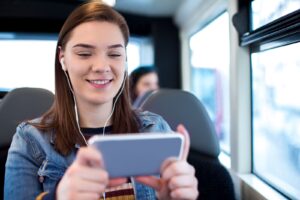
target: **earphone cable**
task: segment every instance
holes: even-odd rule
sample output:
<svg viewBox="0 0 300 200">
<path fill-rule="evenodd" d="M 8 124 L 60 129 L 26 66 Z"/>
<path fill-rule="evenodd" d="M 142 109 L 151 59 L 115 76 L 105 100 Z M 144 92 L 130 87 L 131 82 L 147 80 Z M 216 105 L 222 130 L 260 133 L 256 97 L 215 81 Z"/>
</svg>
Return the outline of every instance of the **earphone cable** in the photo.
<svg viewBox="0 0 300 200">
<path fill-rule="evenodd" d="M 70 90 L 72 93 L 73 98 L 74 102 L 74 106 L 75 114 L 76 124 L 79 132 L 82 138 L 86 145 L 88 145 L 88 144 L 82 132 L 81 131 L 79 124 L 79 118 L 77 105 L 75 95 L 73 89 L 72 89 L 70 81 L 68 76 L 65 70 L 64 72 L 67 78 L 67 80 Z"/>
<path fill-rule="evenodd" d="M 120 96 L 123 91 L 125 84 L 125 83 L 127 76 L 126 71 L 125 74 L 124 80 L 123 80 L 121 89 L 117 96 L 115 101 L 114 101 L 112 110 L 104 125 L 103 130 L 102 136 L 103 135 L 104 137 L 105 133 L 105 129 L 109 120 L 112 116 L 115 109 L 116 102 L 117 102 Z"/>
</svg>

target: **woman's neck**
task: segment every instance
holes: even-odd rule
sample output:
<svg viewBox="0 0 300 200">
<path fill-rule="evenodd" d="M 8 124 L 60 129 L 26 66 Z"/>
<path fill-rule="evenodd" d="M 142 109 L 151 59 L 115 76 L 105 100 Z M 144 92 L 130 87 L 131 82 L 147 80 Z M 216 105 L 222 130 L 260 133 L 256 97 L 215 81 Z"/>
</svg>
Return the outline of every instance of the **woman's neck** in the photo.
<svg viewBox="0 0 300 200">
<path fill-rule="evenodd" d="M 112 110 L 112 102 L 108 102 L 101 105 L 92 105 L 82 104 L 78 103 L 79 122 L 81 127 L 88 127 L 92 128 L 97 127 L 104 127 L 106 124 L 106 126 L 111 125 L 111 119 L 108 120 Z"/>
</svg>

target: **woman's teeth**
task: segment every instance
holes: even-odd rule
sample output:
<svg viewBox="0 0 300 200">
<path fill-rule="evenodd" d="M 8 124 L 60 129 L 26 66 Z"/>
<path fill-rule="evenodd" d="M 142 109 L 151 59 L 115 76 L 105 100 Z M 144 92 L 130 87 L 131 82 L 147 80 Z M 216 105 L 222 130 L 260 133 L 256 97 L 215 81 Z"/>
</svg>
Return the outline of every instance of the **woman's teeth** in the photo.
<svg viewBox="0 0 300 200">
<path fill-rule="evenodd" d="M 102 85 L 106 84 L 110 81 L 108 80 L 90 80 L 91 83 Z"/>
</svg>

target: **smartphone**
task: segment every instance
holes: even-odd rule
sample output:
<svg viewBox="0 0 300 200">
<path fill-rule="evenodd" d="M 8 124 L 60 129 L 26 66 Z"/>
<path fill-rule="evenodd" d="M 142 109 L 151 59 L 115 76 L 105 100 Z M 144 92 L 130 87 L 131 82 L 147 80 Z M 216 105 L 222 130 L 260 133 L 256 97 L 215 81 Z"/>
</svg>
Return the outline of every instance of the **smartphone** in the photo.
<svg viewBox="0 0 300 200">
<path fill-rule="evenodd" d="M 180 159 L 183 150 L 184 138 L 181 134 L 171 133 L 148 133 L 142 134 L 139 133 L 135 134 L 120 134 L 116 135 L 94 136 L 89 139 L 88 143 L 98 149 L 101 153 L 103 157 L 105 167 L 108 172 L 110 178 L 135 176 L 152 175 L 159 175 L 162 163 L 168 158 L 172 157 L 178 159 Z"/>
</svg>

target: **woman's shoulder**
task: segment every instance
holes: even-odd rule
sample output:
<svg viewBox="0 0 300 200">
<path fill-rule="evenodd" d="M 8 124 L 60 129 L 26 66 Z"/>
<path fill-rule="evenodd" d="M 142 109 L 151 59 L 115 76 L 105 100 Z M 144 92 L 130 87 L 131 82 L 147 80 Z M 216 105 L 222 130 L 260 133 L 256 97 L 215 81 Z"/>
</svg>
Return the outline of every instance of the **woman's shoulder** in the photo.
<svg viewBox="0 0 300 200">
<path fill-rule="evenodd" d="M 136 114 L 138 118 L 140 126 L 140 132 L 155 132 L 153 131 L 166 132 L 171 131 L 171 129 L 167 122 L 163 119 L 163 117 L 159 115 L 149 111 L 146 111 L 136 110 Z"/>
<path fill-rule="evenodd" d="M 51 137 L 50 134 L 46 134 L 38 129 L 34 124 L 38 124 L 41 122 L 41 118 L 37 118 L 32 120 L 23 122 L 18 125 L 16 131 L 16 135 L 17 135 L 24 139 L 25 141 L 30 142 L 39 141 L 41 140 L 46 141 L 50 140 Z"/>
<path fill-rule="evenodd" d="M 44 169 L 49 173 L 54 173 L 52 170 L 52 164 L 61 169 L 65 169 L 73 160 L 75 155 L 74 153 L 67 156 L 64 156 L 57 152 L 54 146 L 54 142 L 52 132 L 45 132 L 40 130 L 36 127 L 41 123 L 41 118 L 37 118 L 29 121 L 20 123 L 17 127 L 16 132 L 12 140 L 8 156 L 9 156 L 10 160 L 10 164 L 13 165 L 15 161 L 14 156 L 17 154 L 22 157 L 23 160 L 27 160 L 26 163 L 27 165 L 29 160 L 32 163 L 36 166 L 42 166 L 37 173 L 44 173 Z M 51 167 L 51 170 L 47 171 L 47 167 Z"/>
<path fill-rule="evenodd" d="M 11 143 L 9 152 L 13 155 L 16 151 L 17 152 L 21 155 L 23 155 L 29 159 L 29 158 L 35 161 L 32 162 L 42 163 L 44 156 L 45 158 L 45 152 L 48 151 L 50 144 L 50 140 L 51 136 L 49 134 L 45 134 L 39 130 L 34 126 L 34 124 L 40 122 L 40 119 L 36 119 L 32 120 L 20 123 L 17 127 Z"/>
</svg>

